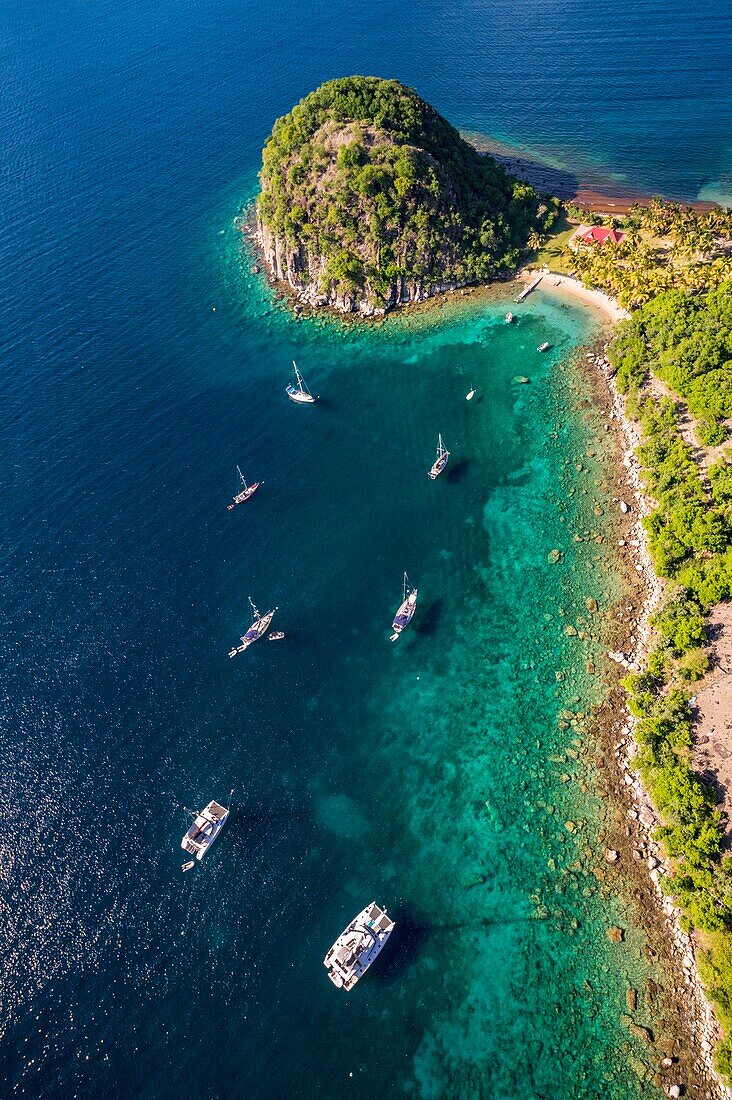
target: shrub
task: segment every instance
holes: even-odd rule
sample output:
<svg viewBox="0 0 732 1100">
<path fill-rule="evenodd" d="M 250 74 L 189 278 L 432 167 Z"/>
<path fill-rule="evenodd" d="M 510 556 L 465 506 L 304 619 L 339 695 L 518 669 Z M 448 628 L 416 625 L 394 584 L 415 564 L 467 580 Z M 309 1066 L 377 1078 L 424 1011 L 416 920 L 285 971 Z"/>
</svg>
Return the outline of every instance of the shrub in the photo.
<svg viewBox="0 0 732 1100">
<path fill-rule="evenodd" d="M 682 590 L 665 603 L 662 609 L 651 618 L 651 624 L 663 638 L 669 642 L 675 654 L 680 655 L 703 645 L 706 639 L 703 616 L 699 606 L 695 601 L 688 598 Z"/>
</svg>

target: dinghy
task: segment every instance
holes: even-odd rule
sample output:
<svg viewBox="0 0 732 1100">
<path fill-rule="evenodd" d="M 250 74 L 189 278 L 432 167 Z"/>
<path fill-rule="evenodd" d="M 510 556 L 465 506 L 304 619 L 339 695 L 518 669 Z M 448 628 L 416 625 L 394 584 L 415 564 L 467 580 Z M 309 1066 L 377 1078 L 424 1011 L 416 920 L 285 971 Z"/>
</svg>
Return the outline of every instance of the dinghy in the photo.
<svg viewBox="0 0 732 1100">
<path fill-rule="evenodd" d="M 231 659 L 238 654 L 243 652 L 252 644 L 266 634 L 277 608 L 273 609 L 263 616 L 260 613 L 249 596 L 249 601 L 253 611 L 253 623 L 245 635 L 240 638 L 240 644 L 232 647 L 228 654 Z"/>
<path fill-rule="evenodd" d="M 262 483 L 256 482 L 248 485 L 238 465 L 237 469 L 240 481 L 242 487 L 238 493 L 234 495 L 231 502 L 226 506 L 228 510 L 232 510 L 238 505 L 248 500 L 255 493 Z"/>
<path fill-rule="evenodd" d="M 551 346 L 549 342 L 545 342 L 537 347 L 537 351 L 541 353 L 545 352 L 549 350 Z"/>
<path fill-rule="evenodd" d="M 436 459 L 429 472 L 429 476 L 433 481 L 442 473 L 446 466 L 449 458 L 450 452 L 445 448 L 440 434 L 438 437 L 438 446 Z"/>
<path fill-rule="evenodd" d="M 393 633 L 390 639 L 392 642 L 397 640 L 402 631 L 408 626 L 412 619 L 416 608 L 417 596 L 417 589 L 409 585 L 408 577 L 405 571 L 403 583 L 403 598 L 394 618 L 392 624 Z"/>
<path fill-rule="evenodd" d="M 289 384 L 286 388 L 286 393 L 291 400 L 297 403 L 313 403 L 317 400 L 312 394 L 304 381 L 294 360 L 293 361 L 293 366 L 295 378 L 295 382 Z"/>
</svg>

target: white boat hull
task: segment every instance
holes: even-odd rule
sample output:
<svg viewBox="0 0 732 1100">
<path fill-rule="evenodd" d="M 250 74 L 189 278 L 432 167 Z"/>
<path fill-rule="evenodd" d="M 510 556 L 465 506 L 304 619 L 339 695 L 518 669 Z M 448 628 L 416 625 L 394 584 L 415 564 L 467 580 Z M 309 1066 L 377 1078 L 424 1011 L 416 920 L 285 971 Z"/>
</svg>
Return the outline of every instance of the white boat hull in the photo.
<svg viewBox="0 0 732 1100">
<path fill-rule="evenodd" d="M 221 831 L 229 815 L 229 810 L 212 800 L 205 808 L 196 815 L 194 822 L 184 836 L 181 842 L 181 848 L 200 861 L 210 848 Z"/>
<path fill-rule="evenodd" d="M 287 395 L 294 403 L 305 404 L 315 403 L 316 398 L 311 395 L 292 386 L 287 386 L 286 391 Z"/>
<path fill-rule="evenodd" d="M 393 633 L 390 639 L 392 642 L 398 639 L 401 633 L 411 622 L 416 609 L 417 595 L 417 591 L 415 588 L 402 603 L 399 608 L 394 618 L 392 625 Z"/>
<path fill-rule="evenodd" d="M 395 922 L 389 918 L 385 909 L 372 902 L 362 910 L 337 939 L 326 955 L 324 961 L 330 979 L 336 987 L 347 991 L 351 989 L 379 955 L 395 926 Z"/>
</svg>

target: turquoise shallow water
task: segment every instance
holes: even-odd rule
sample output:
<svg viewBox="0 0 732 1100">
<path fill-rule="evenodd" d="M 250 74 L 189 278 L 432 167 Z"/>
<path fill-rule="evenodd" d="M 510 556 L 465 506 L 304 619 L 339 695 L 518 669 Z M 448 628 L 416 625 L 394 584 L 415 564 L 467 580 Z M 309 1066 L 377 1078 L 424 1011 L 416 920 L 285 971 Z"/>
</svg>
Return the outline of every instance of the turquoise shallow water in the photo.
<svg viewBox="0 0 732 1100">
<path fill-rule="evenodd" d="M 325 77 L 356 69 L 401 76 L 460 124 L 528 145 L 540 140 L 594 165 L 636 175 L 640 185 L 691 196 L 725 172 L 724 40 L 688 11 L 668 32 L 671 44 L 654 69 L 641 61 L 671 17 L 665 5 L 634 15 L 622 66 L 573 67 L 575 35 L 610 15 L 568 5 L 552 13 L 504 8 L 316 9 L 160 0 L 155 5 L 65 2 L 8 9 L 0 50 L 7 84 L 0 121 L 4 231 L 0 245 L 2 400 L 0 408 L 0 826 L 1 1093 L 12 1097 L 304 1097 L 636 1097 L 642 1065 L 619 1022 L 627 983 L 644 977 L 638 933 L 611 946 L 606 925 L 629 922 L 616 900 L 597 891 L 597 801 L 582 785 L 573 730 L 556 725 L 561 709 L 586 709 L 593 688 L 585 673 L 586 645 L 564 634 L 591 594 L 605 606 L 618 587 L 606 549 L 593 541 L 596 426 L 586 420 L 568 357 L 594 330 L 590 316 L 540 293 L 506 327 L 502 300 L 368 328 L 292 320 L 269 300 L 232 224 L 243 197 L 252 192 L 261 142 L 274 116 Z M 321 959 L 338 931 L 372 897 L 390 906 L 398 931 L 369 977 L 347 998 L 329 986 Z M 183 809 L 234 788 L 232 821 L 205 865 L 181 876 Z M 248 621 L 247 597 L 273 605 L 288 639 L 230 662 L 225 654 Z M 419 615 L 398 646 L 387 641 L 404 568 L 420 589 Z M 293 355 L 323 402 L 297 410 L 282 392 Z M 226 513 L 236 463 L 267 483 L 248 507 Z M 426 477 L 440 430 L 453 453 L 448 475 L 433 484 Z M 697 47 L 677 66 L 682 28 Z"/>
</svg>

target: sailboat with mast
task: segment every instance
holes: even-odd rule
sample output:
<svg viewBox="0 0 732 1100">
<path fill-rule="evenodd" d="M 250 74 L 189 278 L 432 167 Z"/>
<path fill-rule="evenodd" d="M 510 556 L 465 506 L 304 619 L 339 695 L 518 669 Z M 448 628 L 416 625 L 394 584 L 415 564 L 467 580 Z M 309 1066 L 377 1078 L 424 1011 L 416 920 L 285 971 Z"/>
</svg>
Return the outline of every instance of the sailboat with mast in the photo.
<svg viewBox="0 0 732 1100">
<path fill-rule="evenodd" d="M 443 472 L 449 459 L 450 453 L 444 446 L 441 434 L 438 435 L 438 443 L 436 459 L 429 472 L 429 476 L 433 481 Z"/>
<path fill-rule="evenodd" d="M 411 586 L 407 575 L 405 571 L 403 582 L 403 598 L 394 618 L 392 624 L 393 633 L 390 639 L 392 642 L 398 639 L 401 633 L 409 624 L 413 618 L 416 607 L 417 597 L 418 593 L 417 588 Z"/>
<path fill-rule="evenodd" d="M 249 601 L 252 608 L 253 616 L 253 621 L 252 625 L 240 639 L 240 644 L 232 647 L 228 654 L 231 659 L 238 654 L 243 652 L 253 643 L 263 637 L 266 633 L 271 623 L 273 617 L 277 609 L 277 607 L 262 616 L 249 596 Z"/>
<path fill-rule="evenodd" d="M 294 360 L 292 360 L 295 379 L 294 383 L 290 383 L 286 388 L 286 393 L 291 400 L 297 403 L 305 404 L 313 403 L 317 400 L 312 394 L 304 380 Z"/>
<path fill-rule="evenodd" d="M 240 481 L 241 488 L 233 497 L 231 502 L 227 504 L 227 510 L 232 510 L 238 505 L 248 500 L 255 493 L 263 482 L 255 482 L 248 486 L 239 466 L 237 464 L 237 469 Z"/>
</svg>

